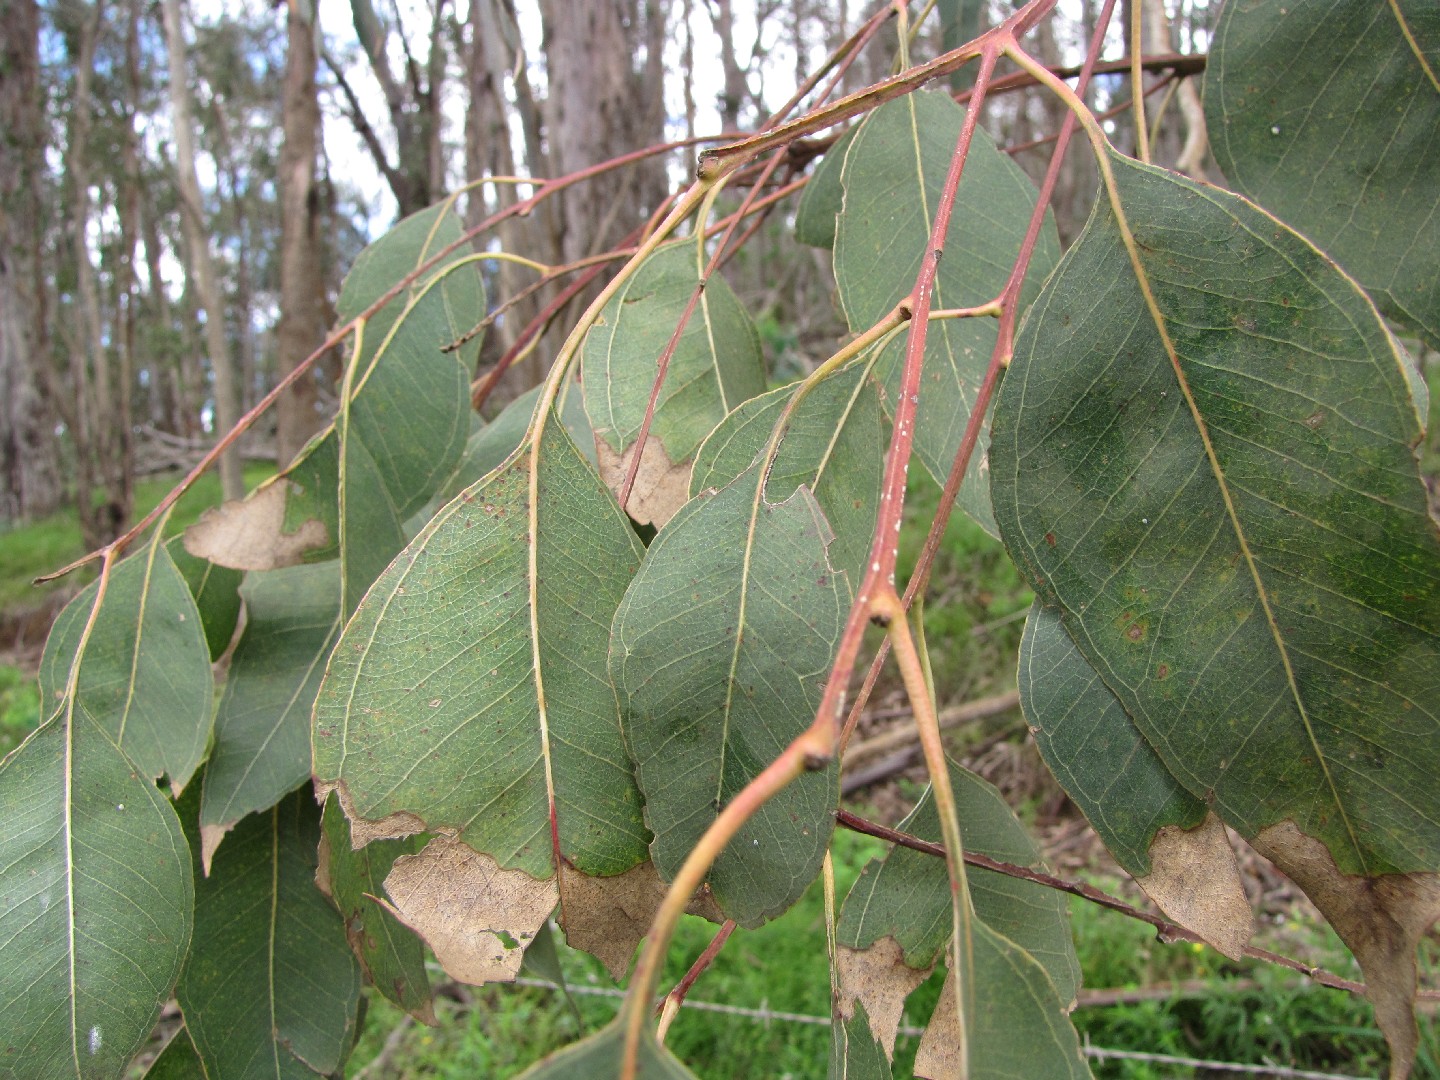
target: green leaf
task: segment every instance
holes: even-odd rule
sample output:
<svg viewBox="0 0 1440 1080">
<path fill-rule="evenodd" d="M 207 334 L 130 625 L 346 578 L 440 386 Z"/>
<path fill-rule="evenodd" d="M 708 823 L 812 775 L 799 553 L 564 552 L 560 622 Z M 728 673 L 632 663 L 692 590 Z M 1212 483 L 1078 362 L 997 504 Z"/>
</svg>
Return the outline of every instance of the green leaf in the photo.
<svg viewBox="0 0 1440 1080">
<path fill-rule="evenodd" d="M 624 1045 L 624 1032 L 618 1019 L 595 1034 L 550 1055 L 521 1075 L 523 1080 L 618 1080 Z M 669 1050 L 657 1043 L 648 1024 L 641 1039 L 636 1080 L 695 1080 L 694 1075 Z"/>
<path fill-rule="evenodd" d="M 1435 214 L 1435 192 L 1440 189 L 1440 24 L 1428 0 L 1375 3 L 1365 0 L 1321 0 L 1301 5 L 1278 0 L 1231 0 L 1222 10 L 1206 72 L 1206 119 L 1216 161 L 1234 185 L 1312 239 L 1366 287 L 1384 314 L 1421 332 L 1432 346 L 1440 347 L 1440 215 Z"/>
<path fill-rule="evenodd" d="M 1236 860 L 1222 824 L 1200 799 L 1188 792 L 1170 773 L 1135 726 L 1123 706 L 1071 640 L 1059 613 L 1036 602 L 1030 610 L 1020 648 L 1019 685 L 1022 707 L 1041 754 L 1063 788 L 1077 804 L 1116 859 L 1170 918 L 1195 931 L 1232 959 L 1240 959 L 1253 931 L 1253 921 Z"/>
<path fill-rule="evenodd" d="M 934 216 L 964 117 L 964 110 L 943 92 L 917 92 L 876 109 L 861 125 L 843 161 L 844 207 L 837 221 L 834 258 L 836 280 L 848 324 L 855 333 L 871 328 L 912 291 L 929 243 Z M 933 294 L 933 308 L 976 306 L 995 299 L 1007 281 L 1038 197 L 1028 177 L 978 129 L 971 144 Z M 952 465 L 998 335 L 993 319 L 938 320 L 929 326 L 914 446 L 926 469 L 943 485 Z M 959 495 L 958 506 L 989 531 L 995 530 L 986 480 L 983 436 Z M 877 370 L 890 398 L 886 407 L 892 414 L 903 367 L 904 333 L 887 345 Z M 1052 219 L 1046 219 L 1031 265 L 1031 281 L 1042 281 L 1057 257 L 1058 244 Z"/>
<path fill-rule="evenodd" d="M 941 50 L 948 51 L 955 49 L 978 37 L 982 31 L 982 25 L 987 12 L 986 0 L 940 0 L 937 4 L 941 28 Z M 969 63 L 951 74 L 948 81 L 951 90 L 957 92 L 969 89 L 973 85 L 975 77 L 975 65 Z"/>
<path fill-rule="evenodd" d="M 1440 818 L 1427 794 L 1440 767 L 1440 744 L 1430 737 L 1439 716 L 1440 545 L 1414 458 L 1422 427 L 1399 350 L 1364 294 L 1305 240 L 1244 200 L 1113 154 L 1109 155 L 1157 313 L 1150 315 L 1110 207 L 1103 201 L 1032 312 L 997 406 L 994 492 L 1007 546 L 1046 604 L 1060 607 L 1064 625 L 1174 776 L 1248 837 L 1285 819 L 1325 842 L 1343 871 L 1362 874 L 1435 869 L 1440 863 Z M 1163 326 L 1176 356 L 1173 365 L 1158 327 Z"/>
<path fill-rule="evenodd" d="M 1022 709 L 1041 753 L 1054 776 L 1085 815 L 1121 866 L 1135 877 L 1151 873 L 1150 845 L 1156 833 L 1166 826 L 1192 829 L 1206 818 L 1206 804 L 1179 784 L 1136 728 L 1120 702 L 1072 641 L 1058 612 L 1036 601 L 1030 610 L 1020 648 L 1019 685 Z"/>
<path fill-rule="evenodd" d="M 758 334 L 737 297 L 719 274 L 709 280 L 675 349 L 657 403 L 634 494 L 627 510 L 638 520 L 662 525 L 686 499 L 690 460 L 702 441 L 732 409 L 765 390 L 765 374 Z M 700 280 L 696 244 L 682 241 L 657 249 L 613 297 L 584 341 L 582 356 L 585 406 L 596 436 L 601 476 L 614 492 L 621 488 L 646 411 L 660 360 Z"/>
<path fill-rule="evenodd" d="M 305 1078 L 339 1071 L 350 1048 L 360 986 L 358 966 L 348 947 L 341 918 L 315 886 L 316 850 L 320 835 L 319 812 L 309 791 L 296 792 L 268 811 L 242 820 L 215 856 L 210 875 L 196 883 L 195 942 L 176 992 L 188 1027 L 210 1080 L 244 1077 Z"/>
<path fill-rule="evenodd" d="M 553 908 L 558 867 L 601 878 L 619 875 L 643 861 L 647 839 L 605 662 L 610 622 L 642 553 L 629 525 L 564 430 L 551 421 L 544 429 L 537 455 L 528 441 L 516 456 L 446 505 L 377 583 L 342 635 L 315 707 L 314 772 L 325 786 L 339 786 L 343 805 L 363 840 L 418 831 L 445 831 L 501 868 L 545 885 Z M 537 898 L 518 886 L 527 920 Z"/>
<path fill-rule="evenodd" d="M 186 582 L 162 544 L 154 542 L 114 566 L 77 676 L 76 703 L 115 740 L 140 772 L 151 779 L 166 776 L 177 790 L 187 784 L 204 757 L 211 730 L 214 688 L 209 649 L 201 616 Z M 46 644 L 39 673 L 43 709 L 49 711 L 64 700 L 77 649 L 98 592 L 98 579 L 72 600 L 56 620 Z"/>
<path fill-rule="evenodd" d="M 19 1066 L 27 1078 L 119 1077 L 147 1038 L 178 977 L 191 938 L 193 897 L 190 856 L 176 815 L 154 784 L 144 778 L 83 706 L 66 702 L 60 714 L 33 734 L 0 765 L 0 1037 L 0 1061 L 7 1072 Z"/>
<path fill-rule="evenodd" d="M 882 1043 L 872 1034 L 863 1004 L 857 1003 L 852 1018 L 836 1017 L 832 1024 L 831 1052 L 828 1073 L 829 1080 L 891 1080 L 892 1074 L 889 1057 Z"/>
<path fill-rule="evenodd" d="M 693 499 L 656 537 L 614 618 L 609 667 L 623 705 L 625 730 L 654 839 L 650 853 L 662 876 L 670 879 L 721 809 L 812 722 L 850 601 L 850 587 L 826 559 L 831 530 L 809 490 L 802 487 L 782 503 L 769 503 L 760 489 L 763 470 L 759 462 L 720 491 Z M 751 927 L 788 909 L 817 875 L 833 826 L 832 812 L 838 800 L 838 770 L 833 766 L 799 777 L 759 809 L 739 831 L 711 867 L 709 882 L 722 912 L 742 925 Z"/>
<path fill-rule="evenodd" d="M 907 965 L 920 972 L 934 965 L 950 938 L 952 923 L 948 876 L 943 858 L 896 846 L 882 862 L 871 862 L 846 899 L 836 934 L 840 946 L 863 951 L 887 935 L 900 945 Z M 1080 982 L 1079 966 L 1071 938 L 1065 897 L 1042 885 L 971 866 L 966 873 L 976 914 L 990 927 L 1029 952 L 1046 969 L 1063 1001 L 1073 1001 Z M 950 771 L 966 848 L 1004 862 L 1044 871 L 1044 862 L 1033 840 L 992 785 L 952 761 Z M 941 828 L 929 788 L 899 829 L 931 842 L 941 842 Z"/>
<path fill-rule="evenodd" d="M 169 1041 L 144 1074 L 145 1080 L 193 1080 L 204 1075 L 202 1063 L 187 1030 L 182 1027 L 174 1033 Z"/>
<path fill-rule="evenodd" d="M 215 722 L 215 740 L 205 777 L 199 818 L 206 864 L 221 836 L 245 815 L 270 808 L 310 777 L 310 716 L 328 657 L 340 631 L 339 578 L 335 562 L 250 573 L 241 589 L 246 605 L 246 627 L 234 653 Z"/>
<path fill-rule="evenodd" d="M 193 556 L 183 547 L 183 537 L 174 537 L 166 543 L 166 549 L 189 587 L 202 621 L 211 659 L 216 661 L 228 647 L 233 637 L 241 607 L 239 589 L 243 576 L 241 572 Z"/>
<path fill-rule="evenodd" d="M 342 410 L 333 425 L 311 442 L 287 470 L 260 487 L 243 503 L 227 504 L 186 531 L 186 550 L 224 565 L 250 570 L 265 570 L 338 556 L 342 564 L 343 611 L 350 614 L 364 592 L 406 542 L 405 524 L 446 481 L 463 453 L 470 428 L 468 349 L 443 352 L 486 314 L 481 276 L 462 248 L 382 308 L 365 326 L 358 351 L 353 347 L 342 392 Z M 410 216 L 362 253 L 344 284 L 337 307 L 342 322 L 358 314 L 463 232 L 459 218 L 443 203 Z"/>
<path fill-rule="evenodd" d="M 383 883 L 397 857 L 415 853 L 414 838 L 375 841 L 354 851 L 349 824 L 336 800 L 330 797 L 324 806 L 317 883 L 328 892 L 343 920 L 346 935 L 367 979 L 381 994 L 423 1022 L 434 1025 L 435 1021 L 422 941 L 375 898 L 383 895 Z"/>
<path fill-rule="evenodd" d="M 967 1007 L 970 1076 L 975 1080 L 1012 1080 L 1016 1077 L 1044 1077 L 1048 1080 L 1089 1080 L 1091 1074 L 1072 1023 L 1045 970 L 1026 951 L 978 920 L 974 925 L 974 993 Z M 941 1080 L 958 1074 L 958 1017 L 953 973 L 947 973 L 945 985 L 916 1055 L 915 1076 Z"/>
<path fill-rule="evenodd" d="M 796 239 L 802 244 L 833 250 L 836 230 L 836 218 L 842 209 L 842 197 L 841 174 L 845 156 L 859 126 L 843 131 L 835 140 L 815 167 L 803 191 L 796 212 L 795 231 Z"/>
<path fill-rule="evenodd" d="M 777 502 L 789 497 L 801 484 L 809 488 L 836 535 L 828 550 L 831 564 L 845 572 L 852 583 L 861 579 L 873 534 L 883 474 L 884 423 L 877 393 L 866 364 L 855 364 L 826 378 L 803 399 L 791 418 L 766 481 L 766 499 Z M 765 449 L 781 413 L 798 389 L 792 385 L 753 398 L 732 412 L 708 438 L 697 454 L 691 478 L 691 494 L 722 487 L 743 473 Z"/>
</svg>

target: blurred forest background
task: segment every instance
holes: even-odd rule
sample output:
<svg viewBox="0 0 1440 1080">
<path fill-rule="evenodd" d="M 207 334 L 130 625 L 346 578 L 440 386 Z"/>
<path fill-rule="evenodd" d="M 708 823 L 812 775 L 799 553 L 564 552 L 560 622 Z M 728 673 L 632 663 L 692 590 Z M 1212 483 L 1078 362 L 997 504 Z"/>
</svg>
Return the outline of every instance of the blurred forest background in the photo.
<svg viewBox="0 0 1440 1080">
<path fill-rule="evenodd" d="M 877 5 L 857 0 L 583 0 L 161 0 L 0 0 L 0 531 L 71 508 L 87 550 L 112 539 L 134 519 L 136 479 L 189 464 L 327 336 L 340 280 L 360 249 L 397 220 L 484 176 L 500 180 L 468 189 L 462 207 L 470 223 L 533 191 L 510 177 L 558 177 L 658 143 L 684 144 L 581 183 L 479 241 L 558 267 L 616 247 L 688 176 L 699 147 L 757 127 Z M 792 376 L 830 353 L 840 332 L 827 259 L 790 241 L 783 219 L 792 199 L 727 271 L 762 328 L 774 377 Z M 333 411 L 339 356 L 298 383 L 221 464 L 224 495 L 241 494 L 243 459 L 287 462 Z M 986 125 L 1028 168 L 1043 169 L 1059 106 L 1040 95 L 996 95 Z M 924 57 L 965 39 L 1002 12 L 975 0 L 910 5 L 911 52 Z M 1148 4 L 1149 53 L 1203 53 L 1215 8 L 1203 0 Z M 1157 159 L 1203 172 L 1203 130 L 1194 80 L 1179 82 Z M 1077 63 L 1098 3 L 1070 0 L 1039 31 L 1035 48 L 1058 65 Z M 489 333 L 479 366 L 489 367 L 568 281 L 563 277 L 508 307 Z M 1056 207 L 1067 238 L 1082 222 L 1095 181 L 1086 155 L 1074 154 Z M 902 21 L 893 18 L 846 75 L 852 89 L 890 74 Z M 531 269 L 500 261 L 485 264 L 492 305 L 514 297 L 535 280 Z M 548 357 L 544 346 L 508 377 L 496 404 L 537 382 Z M 1129 97 L 1123 73 L 1095 80 L 1096 107 Z M 773 183 L 792 181 L 809 163 L 802 146 Z"/>
</svg>

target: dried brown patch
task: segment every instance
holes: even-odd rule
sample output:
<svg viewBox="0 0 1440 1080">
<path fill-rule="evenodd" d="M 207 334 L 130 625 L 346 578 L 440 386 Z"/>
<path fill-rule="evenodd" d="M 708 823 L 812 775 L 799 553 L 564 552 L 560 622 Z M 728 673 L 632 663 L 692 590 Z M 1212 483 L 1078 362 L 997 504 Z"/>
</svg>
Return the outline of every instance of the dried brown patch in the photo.
<svg viewBox="0 0 1440 1080">
<path fill-rule="evenodd" d="M 395 916 L 425 939 L 448 974 L 458 981 L 474 985 L 513 980 L 518 974 L 526 947 L 548 918 L 559 897 L 555 878 L 538 880 L 520 870 L 505 870 L 493 859 L 450 837 L 436 837 L 418 854 L 398 857 L 384 884 Z"/>
<path fill-rule="evenodd" d="M 326 527 L 319 520 L 309 519 L 293 532 L 283 532 L 286 502 L 290 483 L 282 477 L 260 487 L 244 500 L 228 502 L 203 514 L 199 521 L 184 532 L 183 545 L 189 553 L 219 565 L 241 570 L 269 570 L 300 564 L 306 552 L 326 546 L 329 541 Z"/>
<path fill-rule="evenodd" d="M 204 876 L 208 877 L 210 872 L 214 854 L 223 838 L 233 827 L 233 823 L 226 825 L 201 825 L 199 831 L 200 835 L 202 868 Z"/>
<path fill-rule="evenodd" d="M 928 1080 L 948 1080 L 952 1077 L 965 1075 L 959 1017 L 956 1000 L 954 971 L 948 971 L 936 1008 L 921 1038 L 914 1065 L 914 1076 Z"/>
<path fill-rule="evenodd" d="M 1327 847 L 1287 821 L 1260 831 L 1251 844 L 1303 889 L 1354 954 L 1364 974 L 1369 998 L 1391 1051 L 1390 1080 L 1403 1080 L 1410 1074 L 1419 1040 L 1414 1010 L 1417 981 L 1415 952 L 1420 938 L 1440 916 L 1440 874 L 1391 874 L 1370 878 L 1340 873 Z"/>
<path fill-rule="evenodd" d="M 618 983 L 625 977 L 636 948 L 647 932 L 669 887 L 649 861 L 613 877 L 590 877 L 564 866 L 560 874 L 560 924 L 570 945 L 588 952 L 599 959 Z M 687 908 L 687 912 L 715 922 L 724 921 L 707 887 L 701 889 Z"/>
<path fill-rule="evenodd" d="M 1170 919 L 1191 930 L 1229 958 L 1239 960 L 1254 931 L 1253 915 L 1245 894 L 1234 852 L 1220 819 L 1212 811 L 1197 827 L 1187 830 L 1171 825 L 1159 829 L 1149 847 L 1152 871 L 1136 881 Z"/>
<path fill-rule="evenodd" d="M 836 1004 L 840 1017 L 847 1022 L 854 1017 L 856 1001 L 862 1004 L 869 1019 L 872 1034 L 884 1046 L 887 1056 L 893 1057 L 895 1041 L 906 998 L 928 977 L 931 969 L 918 970 L 905 964 L 902 947 L 893 937 L 884 936 L 862 951 L 842 946 L 837 947 L 836 965 L 839 984 L 839 998 Z"/>
<path fill-rule="evenodd" d="M 652 436 L 646 442 L 629 500 L 625 508 L 630 517 L 641 523 L 649 523 L 661 529 L 688 500 L 692 461 L 673 464 L 658 439 Z M 617 455 L 598 431 L 595 440 L 599 473 L 603 481 L 618 498 L 636 451 L 636 445 L 632 445 L 621 455 Z"/>
<path fill-rule="evenodd" d="M 352 850 L 359 850 L 375 840 L 400 839 L 426 832 L 427 828 L 423 820 L 416 815 L 405 811 L 398 811 L 374 820 L 364 818 L 357 812 L 347 788 L 343 782 L 328 783 L 316 781 L 314 785 L 316 798 L 322 805 L 333 790 L 345 815 L 349 821 Z"/>
</svg>

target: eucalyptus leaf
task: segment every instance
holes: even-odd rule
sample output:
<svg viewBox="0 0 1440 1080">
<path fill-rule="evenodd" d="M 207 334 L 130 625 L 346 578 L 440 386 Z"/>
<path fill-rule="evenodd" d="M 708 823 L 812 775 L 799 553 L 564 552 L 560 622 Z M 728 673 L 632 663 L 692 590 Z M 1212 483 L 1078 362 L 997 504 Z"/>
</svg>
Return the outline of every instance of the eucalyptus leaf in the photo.
<svg viewBox="0 0 1440 1080">
<path fill-rule="evenodd" d="M 23 1062 L 23 1075 L 34 1079 L 120 1077 L 147 1037 L 174 988 L 192 936 L 193 889 L 190 854 L 174 811 L 152 782 L 144 778 L 84 705 L 65 701 L 61 711 L 0 763 L 0 984 L 0 1057 L 7 1071 Z"/>
<path fill-rule="evenodd" d="M 145 777 L 166 777 L 177 790 L 187 784 L 204 757 L 211 730 L 214 688 L 206 631 L 191 592 L 164 545 L 154 541 L 112 567 L 98 614 L 76 676 L 76 706 L 106 730 Z M 42 656 L 39 677 L 43 711 L 51 711 L 66 698 L 72 665 L 100 588 L 99 579 L 80 592 L 57 617 Z"/>
<path fill-rule="evenodd" d="M 1440 347 L 1440 216 L 1435 213 L 1435 194 L 1440 187 L 1440 31 L 1433 4 L 1423 0 L 1372 3 L 1367 0 L 1325 0 L 1297 5 L 1286 0 L 1230 0 L 1221 10 L 1205 78 L 1206 121 L 1216 161 L 1236 188 L 1302 231 L 1364 285 L 1384 314 L 1422 333 L 1433 347 Z"/>
<path fill-rule="evenodd" d="M 802 485 L 809 488 L 836 535 L 827 552 L 832 565 L 846 573 L 851 582 L 860 582 L 873 536 L 883 474 L 884 422 L 876 389 L 866 364 L 857 363 L 822 380 L 800 403 L 789 420 L 766 482 L 766 499 L 781 502 Z M 748 400 L 722 422 L 698 451 L 691 477 L 692 496 L 708 488 L 721 488 L 744 472 L 766 448 L 783 409 L 799 389 L 791 385 Z"/>
<path fill-rule="evenodd" d="M 196 882 L 195 942 L 176 991 L 186 1024 L 210 1080 L 234 1078 L 310 1078 L 339 1071 L 351 1046 L 360 986 L 358 965 L 347 944 L 342 919 L 315 886 L 316 850 L 320 835 L 319 810 L 309 792 L 301 790 L 262 814 L 250 815 L 237 826 L 215 856 L 210 875 Z"/>
<path fill-rule="evenodd" d="M 444 832 L 490 862 L 483 866 L 459 850 L 436 851 L 425 858 L 480 875 L 511 874 L 514 925 L 507 926 L 504 902 L 475 933 L 528 939 L 569 885 L 556 877 L 562 866 L 592 879 L 619 876 L 644 861 L 647 838 L 605 662 L 610 622 L 641 555 L 632 530 L 586 460 L 552 416 L 536 447 L 530 442 L 441 510 L 372 589 L 339 642 L 317 701 L 314 722 L 314 769 L 323 785 L 337 787 L 361 842 L 423 830 Z M 407 886 L 410 908 L 442 903 Z M 508 971 L 477 961 L 468 971 Z"/>
<path fill-rule="evenodd" d="M 943 92 L 923 90 L 879 107 L 859 126 L 843 162 L 843 208 L 837 220 L 834 250 L 835 276 L 846 318 L 852 333 L 870 329 L 911 293 L 929 247 L 935 214 L 964 119 L 964 110 Z M 931 299 L 934 309 L 976 306 L 996 299 L 1008 280 L 1038 197 L 1028 178 L 982 129 L 975 130 Z M 998 335 L 992 318 L 939 319 L 929 326 L 915 434 L 915 453 L 938 483 L 946 482 Z M 993 534 L 995 528 L 986 479 L 985 438 L 982 434 L 957 500 L 960 508 Z M 888 394 L 886 409 L 893 415 L 902 372 L 905 334 L 899 334 L 886 347 L 876 371 Z M 1059 255 L 1053 218 L 1048 218 L 1033 255 L 1028 281 L 1039 284 Z"/>
<path fill-rule="evenodd" d="M 1440 718 L 1440 544 L 1414 454 L 1423 430 L 1404 359 L 1366 296 L 1310 243 L 1243 199 L 1110 153 L 1110 163 L 1141 264 L 1136 278 L 1114 213 L 1104 199 L 1030 315 L 997 405 L 994 491 L 1007 548 L 1175 778 L 1248 837 L 1285 819 L 1325 843 L 1343 872 L 1355 874 L 1432 870 L 1440 866 L 1440 817 L 1428 795 L 1440 766 L 1440 743 L 1431 737 Z"/>
<path fill-rule="evenodd" d="M 417 847 L 414 838 L 375 841 L 355 851 L 348 821 L 334 797 L 326 800 L 322 816 L 322 833 L 317 881 L 341 913 L 347 938 L 367 980 L 379 993 L 423 1022 L 435 1024 L 423 942 L 375 898 L 384 896 L 384 882 L 398 856 L 413 854 Z"/>
<path fill-rule="evenodd" d="M 624 1045 L 624 1031 L 617 1019 L 599 1032 L 550 1055 L 522 1074 L 522 1080 L 618 1080 Z M 695 1076 L 668 1049 L 657 1043 L 648 1026 L 641 1036 L 635 1080 L 695 1080 Z"/>
<path fill-rule="evenodd" d="M 174 537 L 166 543 L 166 548 L 180 573 L 189 587 L 200 615 L 212 661 L 219 659 L 228 647 L 233 637 L 241 607 L 239 589 L 243 576 L 242 572 L 195 557 L 185 550 L 182 537 Z"/>
<path fill-rule="evenodd" d="M 718 812 L 812 722 L 851 599 L 849 584 L 827 561 L 830 528 L 810 491 L 802 486 L 783 502 L 770 503 L 762 492 L 763 464 L 758 461 L 722 490 L 692 499 L 656 538 L 614 617 L 609 670 L 621 697 L 626 737 L 645 799 L 645 820 L 654 835 L 650 853 L 662 876 L 671 879 Z M 721 912 L 744 926 L 754 926 L 785 911 L 817 876 L 833 825 L 832 812 L 838 800 L 838 769 L 833 765 L 798 777 L 754 813 L 713 863 L 708 879 Z"/>
<path fill-rule="evenodd" d="M 705 286 L 675 348 L 655 408 L 647 446 L 636 450 L 635 443 L 644 419 L 661 358 L 700 282 L 699 256 L 694 241 L 680 241 L 660 248 L 624 283 L 587 334 L 582 351 L 584 402 L 597 439 L 601 475 L 612 489 L 618 491 L 634 453 L 641 453 L 644 483 L 637 483 L 637 497 L 627 508 L 637 520 L 663 525 L 685 499 L 691 458 L 702 441 L 732 409 L 765 390 L 765 374 L 758 334 L 742 305 L 722 276 L 714 274 Z"/>
<path fill-rule="evenodd" d="M 834 247 L 837 215 L 841 212 L 843 195 L 841 176 L 845 155 L 859 126 L 847 129 L 836 138 L 813 169 L 796 210 L 795 235 L 799 242 L 815 247 L 830 249 Z"/>
<path fill-rule="evenodd" d="M 1030 610 L 1020 648 L 1019 683 L 1022 709 L 1048 768 L 1079 807 L 1124 870 L 1139 878 L 1151 873 L 1149 848 L 1157 832 L 1166 826 L 1193 828 L 1206 818 L 1205 801 L 1187 791 L 1171 774 L 1131 720 L 1122 704 L 1072 641 L 1058 612 L 1036 601 Z"/>
<path fill-rule="evenodd" d="M 485 294 L 478 270 L 465 252 L 457 250 L 369 318 L 349 357 L 339 417 L 304 448 L 287 470 L 263 484 L 243 503 L 229 504 L 203 518 L 186 533 L 186 550 L 221 564 L 247 570 L 264 570 L 339 557 L 342 565 L 342 610 L 351 613 L 366 589 L 406 542 L 405 524 L 447 480 L 462 455 L 470 431 L 469 364 L 479 338 L 462 348 L 446 351 L 485 316 Z M 362 252 L 343 285 L 337 308 L 342 321 L 357 316 L 406 276 L 462 235 L 461 222 L 444 202 L 409 217 Z"/>
<path fill-rule="evenodd" d="M 949 881 L 944 859 L 897 846 L 882 861 L 871 862 L 846 898 L 837 929 L 837 943 L 850 949 L 866 949 L 887 935 L 902 947 L 906 964 L 917 970 L 929 969 L 940 957 L 950 937 L 952 924 Z M 1044 886 L 981 868 L 969 867 L 966 872 L 975 913 L 989 926 L 1029 952 L 1046 969 L 1062 1001 L 1073 1001 L 1081 979 L 1064 896 Z M 950 772 L 966 849 L 1001 861 L 1042 871 L 1046 868 L 1038 848 L 993 785 L 951 761 Z M 901 831 L 938 843 L 942 833 L 931 789 L 927 789 L 920 801 L 899 827 Z"/>
<path fill-rule="evenodd" d="M 222 834 L 247 814 L 270 808 L 310 777 L 310 715 L 325 667 L 341 628 L 338 566 L 332 562 L 250 573 L 241 589 L 246 607 L 246 627 L 234 653 L 216 719 L 214 744 L 204 780 L 200 819 L 207 860 Z"/>
</svg>

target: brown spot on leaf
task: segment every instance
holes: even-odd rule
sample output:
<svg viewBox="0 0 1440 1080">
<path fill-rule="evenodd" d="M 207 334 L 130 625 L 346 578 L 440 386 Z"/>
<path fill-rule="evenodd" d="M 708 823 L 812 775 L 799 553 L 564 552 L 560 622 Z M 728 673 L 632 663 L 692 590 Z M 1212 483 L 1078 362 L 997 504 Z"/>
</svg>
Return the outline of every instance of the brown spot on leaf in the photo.
<svg viewBox="0 0 1440 1080">
<path fill-rule="evenodd" d="M 962 1044 L 960 1037 L 959 1012 L 956 1005 L 956 991 L 953 971 L 948 971 L 939 999 L 930 1021 L 922 1035 L 915 1059 L 914 1075 L 932 1080 L 940 1080 L 965 1074 Z"/>
<path fill-rule="evenodd" d="M 208 877 L 211 867 L 214 854 L 223 838 L 234 826 L 233 822 L 228 824 L 218 825 L 200 825 L 200 831 L 202 868 L 204 876 Z"/>
<path fill-rule="evenodd" d="M 1048 546 L 1052 547 L 1056 546 L 1057 541 L 1054 532 L 1052 531 L 1045 534 L 1044 539 Z"/>
<path fill-rule="evenodd" d="M 1253 916 L 1244 892 L 1235 855 L 1220 819 L 1211 811 L 1197 827 L 1188 830 L 1172 825 L 1159 829 L 1149 847 L 1152 871 L 1136 881 L 1170 919 L 1191 930 L 1232 960 L 1241 958 L 1253 932 Z"/>
<path fill-rule="evenodd" d="M 192 555 L 233 569 L 262 571 L 300 564 L 306 552 L 327 546 L 328 535 L 324 525 L 316 519 L 305 520 L 293 533 L 283 531 L 289 481 L 280 477 L 260 487 L 245 500 L 228 502 L 207 512 L 184 533 L 183 546 Z"/>
<path fill-rule="evenodd" d="M 384 883 L 393 915 L 423 937 L 447 973 L 456 980 L 474 985 L 498 981 L 514 981 L 523 959 L 524 949 L 548 918 L 559 896 L 555 878 L 539 880 L 520 870 L 505 870 L 493 859 L 450 837 L 436 837 L 418 854 L 398 857 Z"/>
<path fill-rule="evenodd" d="M 630 517 L 643 524 L 653 524 L 658 530 L 688 501 L 692 463 L 688 460 L 678 464 L 672 463 L 660 441 L 652 435 L 647 440 L 630 497 L 625 508 Z M 636 450 L 634 444 L 618 456 L 599 431 L 595 440 L 598 468 L 602 480 L 618 498 Z"/>
<path fill-rule="evenodd" d="M 618 983 L 624 978 L 637 946 L 647 932 L 668 888 L 653 864 L 646 861 L 619 875 L 607 878 L 589 877 L 564 865 L 560 874 L 560 923 L 569 945 L 587 952 L 599 959 Z M 716 922 L 724 921 L 708 891 L 704 889 L 693 899 L 686 911 Z"/>
<path fill-rule="evenodd" d="M 1250 843 L 1304 890 L 1353 953 L 1365 977 L 1368 997 L 1391 1052 L 1390 1080 L 1404 1080 L 1410 1073 L 1419 1040 L 1414 1008 L 1417 980 L 1415 951 L 1420 939 L 1440 915 L 1440 875 L 1432 873 L 1391 874 L 1369 877 L 1342 874 L 1324 843 L 1301 832 L 1291 821 L 1264 828 Z"/>
<path fill-rule="evenodd" d="M 893 1057 L 894 1045 L 906 998 L 928 977 L 931 968 L 916 970 L 905 963 L 902 946 L 888 934 L 860 951 L 842 945 L 837 948 L 836 963 L 839 985 L 839 996 L 835 1006 L 841 1020 L 853 1019 L 856 1001 L 862 1004 L 868 1016 L 872 1032 L 885 1048 L 887 1055 Z"/>
</svg>

